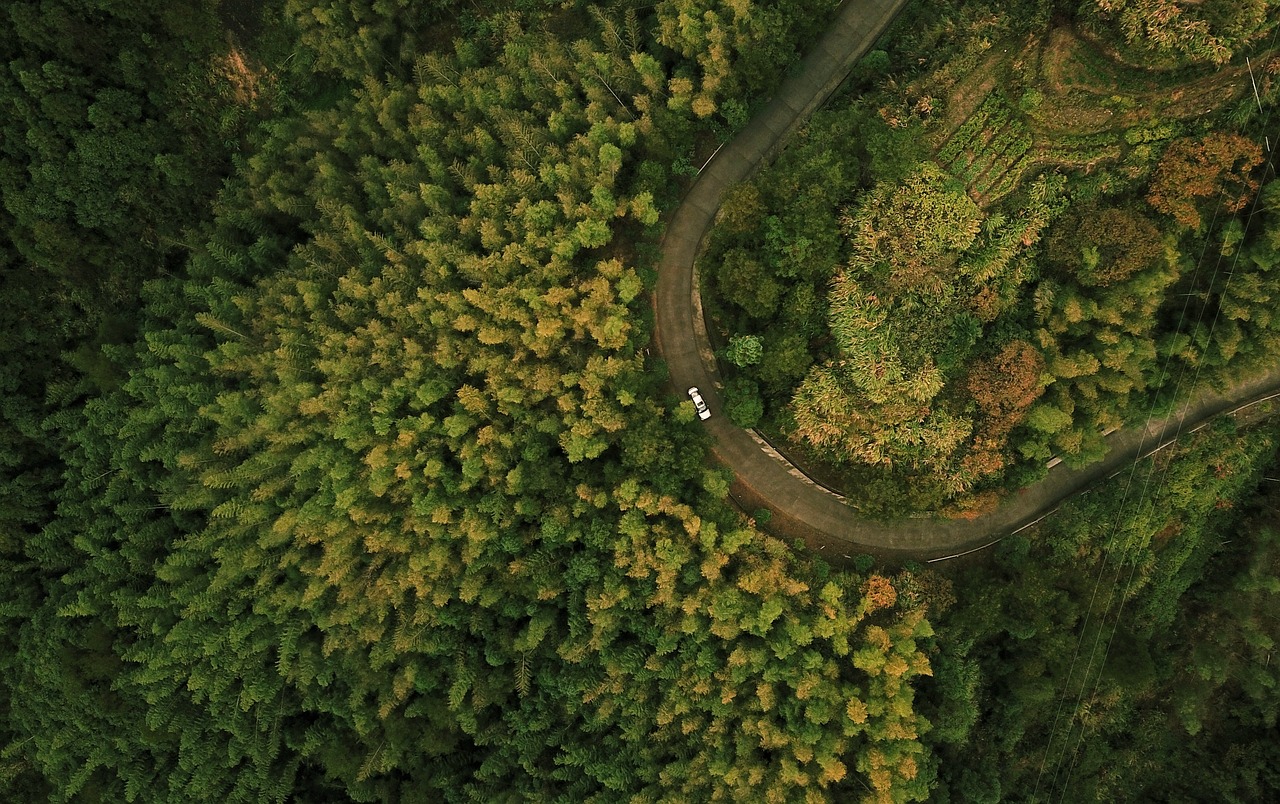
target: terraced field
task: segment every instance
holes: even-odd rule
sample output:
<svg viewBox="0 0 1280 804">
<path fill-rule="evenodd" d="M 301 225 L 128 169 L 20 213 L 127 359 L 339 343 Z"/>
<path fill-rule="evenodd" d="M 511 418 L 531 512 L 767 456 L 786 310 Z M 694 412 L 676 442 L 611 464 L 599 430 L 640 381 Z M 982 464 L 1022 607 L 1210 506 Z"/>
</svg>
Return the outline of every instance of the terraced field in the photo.
<svg viewBox="0 0 1280 804">
<path fill-rule="evenodd" d="M 943 92 L 946 113 L 935 121 L 934 159 L 967 188 L 971 198 L 985 209 L 996 205 L 1037 172 L 1052 168 L 1088 172 L 1110 165 L 1121 165 L 1131 174 L 1143 171 L 1143 146 L 1176 137 L 1198 118 L 1246 100 L 1250 77 L 1243 67 L 1233 66 L 1201 75 L 1155 76 L 1122 64 L 1068 27 L 1058 27 L 1044 36 L 1007 43 L 962 80 Z M 1256 63 L 1269 64 L 1276 55 L 1262 54 Z M 922 95 L 940 89 L 923 83 L 919 90 Z"/>
<path fill-rule="evenodd" d="M 999 91 L 992 91 L 941 147 L 935 156 L 938 163 L 967 187 L 971 197 L 981 206 L 988 206 L 1011 192 L 1034 161 L 1030 154 L 1034 139 L 1024 122 Z"/>
</svg>

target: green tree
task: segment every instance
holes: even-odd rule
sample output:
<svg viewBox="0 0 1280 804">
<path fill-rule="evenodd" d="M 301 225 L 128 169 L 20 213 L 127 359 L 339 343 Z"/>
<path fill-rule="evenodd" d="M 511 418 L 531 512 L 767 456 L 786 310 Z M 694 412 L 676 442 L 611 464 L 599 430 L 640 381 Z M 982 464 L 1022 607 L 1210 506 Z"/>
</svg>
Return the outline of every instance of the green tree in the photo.
<svg viewBox="0 0 1280 804">
<path fill-rule="evenodd" d="M 1046 243 L 1046 256 L 1050 263 L 1064 270 L 1082 285 L 1105 287 L 1124 280 L 1137 273 L 1157 267 L 1166 250 L 1162 235 L 1151 220 L 1135 210 L 1109 207 L 1102 209 L 1086 209 L 1066 217 L 1056 225 Z"/>
<path fill-rule="evenodd" d="M 1129 46 L 1139 52 L 1175 62 L 1225 64 L 1240 49 L 1263 36 L 1275 23 L 1275 0 L 1246 0 L 1242 2 L 1219 0 L 1189 4 L 1166 0 L 1091 0 L 1084 4 L 1086 11 L 1107 26 L 1115 28 Z"/>
<path fill-rule="evenodd" d="M 763 355 L 763 347 L 760 337 L 752 335 L 742 335 L 731 338 L 724 352 L 725 358 L 731 363 L 740 367 L 752 366 L 759 363 Z"/>
<path fill-rule="evenodd" d="M 716 276 L 720 294 L 754 318 L 765 319 L 772 315 L 776 309 L 783 290 L 782 286 L 770 275 L 762 262 L 743 249 L 732 249 L 723 255 L 716 269 Z"/>
<path fill-rule="evenodd" d="M 982 221 L 982 213 L 959 184 L 931 162 L 925 162 L 900 185 L 878 187 L 855 209 L 842 217 L 842 224 L 852 243 L 855 264 L 870 272 L 896 292 L 911 288 L 923 293 L 937 292 L 945 280 L 947 270 L 974 241 Z"/>
<path fill-rule="evenodd" d="M 747 429 L 755 427 L 763 416 L 764 410 L 758 387 L 754 381 L 744 377 L 735 377 L 726 384 L 724 391 L 726 413 L 734 424 Z"/>
</svg>

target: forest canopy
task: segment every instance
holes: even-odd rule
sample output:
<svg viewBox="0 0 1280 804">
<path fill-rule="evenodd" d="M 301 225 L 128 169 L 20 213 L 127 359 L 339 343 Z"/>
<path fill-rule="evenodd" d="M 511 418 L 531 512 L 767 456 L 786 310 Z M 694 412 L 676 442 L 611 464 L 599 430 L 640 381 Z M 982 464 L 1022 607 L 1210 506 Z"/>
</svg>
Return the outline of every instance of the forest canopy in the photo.
<svg viewBox="0 0 1280 804">
<path fill-rule="evenodd" d="M 927 602 L 905 576 L 835 571 L 754 530 L 727 502 L 725 474 L 706 465 L 698 428 L 648 365 L 644 291 L 661 208 L 671 202 L 671 176 L 726 107 L 744 103 L 776 76 L 734 70 L 740 50 L 791 59 L 819 15 L 751 16 L 738 4 L 690 18 L 684 3 L 645 8 L 550 4 L 469 17 L 470 36 L 402 32 L 393 8 L 271 9 L 256 42 L 237 54 L 278 87 L 260 111 L 245 99 L 244 153 L 220 162 L 223 173 L 186 186 L 183 205 L 128 188 L 136 164 L 155 159 L 146 140 L 132 143 L 111 192 L 156 204 L 150 267 L 134 266 L 136 328 L 87 345 L 95 371 L 73 357 L 28 398 L 46 414 L 18 424 L 50 445 L 49 453 L 12 453 L 11 519 L 5 540 L 4 776 L 8 797 L 31 800 L 504 800 L 518 797 L 771 798 L 871 790 L 884 800 L 924 799 L 934 774 L 919 737 L 929 726 L 913 709 L 916 679 L 929 675 Z M 87 107 L 88 126 L 166 130 L 158 112 L 103 90 L 116 106 Z M 5 279 L 39 298 L 52 265 L 37 250 L 7 254 Z M 9 152 L 4 177 L 17 183 L 42 179 L 46 157 Z M 98 10 L 140 42 L 166 32 L 164 20 L 115 15 Z M 126 302 L 67 279 L 95 315 L 126 314 Z M 93 271 L 108 277 L 131 252 L 106 250 Z M 74 225 L 111 235 L 110 221 L 67 213 Z M 55 131 L 81 124 L 33 104 Z M 226 40 L 208 39 L 206 64 L 225 58 Z M 55 353 L 75 342 L 73 333 L 42 346 Z M 16 102 L 33 92 L 19 83 L 8 90 Z"/>
<path fill-rule="evenodd" d="M 732 472 L 709 461 L 709 436 L 651 351 L 651 291 L 663 223 L 702 162 L 742 125 L 827 24 L 836 0 L 757 0 L 186 3 L 46 0 L 0 10 L 0 295 L 0 798 L 16 801 L 969 801 L 1035 795 L 1032 767 L 1077 734 L 1094 795 L 1194 796 L 1193 768 L 1225 743 L 1234 762 L 1214 768 L 1214 785 L 1241 800 L 1274 794 L 1275 669 L 1265 662 L 1275 638 L 1274 431 L 1223 423 L 1134 470 L 1161 473 L 1152 493 L 1131 504 L 1118 486 L 1084 497 L 967 570 L 894 564 L 856 553 L 834 568 L 732 501 Z M 1010 11 L 951 1 L 913 4 L 854 73 L 847 95 L 814 118 L 760 181 L 732 189 L 706 255 L 738 422 L 774 427 L 884 471 L 862 477 L 890 513 L 991 491 L 1056 452 L 1084 462 L 1106 428 L 1148 403 L 1157 359 L 1209 369 L 1221 382 L 1274 360 L 1280 204 L 1252 127 L 1130 120 L 1133 86 L 1113 104 L 1116 128 L 1059 136 L 1043 86 L 1010 85 L 949 107 L 957 75 L 1007 39 L 1014 53 L 1059 10 L 1097 42 L 1121 42 L 1136 4 L 1016 3 Z M 1046 714 L 1072 687 L 1071 647 L 1109 627 L 1125 646 L 1084 691 L 1089 710 L 1055 732 Z M 1185 6 L 1235 61 L 1272 30 L 1267 3 Z M 1137 618 L 1118 632 L 1084 591 L 1115 567 L 1131 574 L 1113 587 Z M 1173 329 L 1166 294 L 1185 295 L 1217 328 Z M 1150 59 L 1216 62 L 1221 51 L 1179 39 Z M 1195 245 L 1232 259 L 1232 280 L 1195 270 Z M 1260 92 L 1273 101 L 1276 73 L 1260 70 Z"/>
</svg>

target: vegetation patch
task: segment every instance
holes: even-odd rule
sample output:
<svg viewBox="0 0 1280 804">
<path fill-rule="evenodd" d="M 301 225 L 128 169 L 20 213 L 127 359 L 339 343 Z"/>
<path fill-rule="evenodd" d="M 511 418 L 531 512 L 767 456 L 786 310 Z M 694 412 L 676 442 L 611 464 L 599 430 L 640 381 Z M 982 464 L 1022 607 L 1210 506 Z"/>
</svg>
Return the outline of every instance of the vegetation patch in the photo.
<svg viewBox="0 0 1280 804">
<path fill-rule="evenodd" d="M 49 2 L 0 10 L 5 116 L 0 119 L 0 357 L 0 800 L 211 801 L 793 800 L 817 795 L 925 800 L 936 774 L 920 737 L 929 727 L 913 709 L 916 679 L 928 677 L 929 604 L 908 571 L 836 571 L 759 532 L 729 503 L 726 474 L 707 465 L 706 433 L 651 360 L 647 290 L 662 213 L 679 199 L 688 155 L 732 126 L 820 26 L 834 3 L 629 3 L 271 2 L 257 11 L 240 2 L 220 7 L 245 41 L 230 50 L 212 4 Z M 734 359 L 788 376 L 789 366 L 743 339 Z M 732 415 L 747 425 L 762 412 L 755 380 L 745 379 Z M 801 271 L 811 252 L 775 239 L 781 263 Z"/>
<path fill-rule="evenodd" d="M 935 157 L 936 161 L 963 185 L 968 193 L 983 207 L 989 206 L 1016 188 L 1024 172 L 1035 165 L 1035 160 L 1027 157 L 1033 145 L 1033 136 L 1022 116 L 1015 112 L 1001 93 L 993 90 L 947 139 L 938 150 Z"/>
<path fill-rule="evenodd" d="M 1273 102 L 1279 90 L 1273 55 L 1259 35 L 1239 59 L 1208 70 L 1195 58 L 1173 67 L 1123 55 L 1106 32 L 1112 13 L 1038 17 L 971 6 L 943 18 L 889 58 L 899 69 L 880 84 L 863 71 L 860 98 L 816 117 L 807 134 L 756 185 L 750 221 L 764 223 L 767 235 L 761 251 L 745 222 L 715 231 L 707 254 L 710 308 L 726 338 L 757 334 L 764 344 L 759 364 L 731 369 L 754 380 L 779 356 L 769 331 L 807 332 L 808 369 L 790 344 L 791 382 L 759 382 L 766 428 L 803 463 L 825 462 L 824 481 L 843 475 L 850 504 L 886 514 L 920 508 L 968 512 L 998 489 L 1035 479 L 1052 456 L 1083 464 L 1103 453 L 1102 434 L 1139 416 L 1174 374 L 1172 359 L 1203 365 L 1181 346 L 1190 342 L 1180 329 L 1214 310 L 1219 294 L 1203 288 L 1198 256 L 1225 234 L 1220 227 L 1255 197 L 1263 172 L 1257 103 Z M 827 243 L 804 275 L 767 256 Z M 799 301 L 812 298 L 825 310 L 825 325 L 796 330 Z M 1254 262 L 1272 259 L 1257 221 L 1244 246 Z M 1004 365 L 1015 380 L 987 388 L 979 379 L 990 365 Z M 824 183 L 823 191 L 785 190 L 788 171 Z M 1194 320 L 1165 312 L 1194 297 Z M 1240 370 L 1230 359 L 1216 361 L 1215 371 Z"/>
</svg>

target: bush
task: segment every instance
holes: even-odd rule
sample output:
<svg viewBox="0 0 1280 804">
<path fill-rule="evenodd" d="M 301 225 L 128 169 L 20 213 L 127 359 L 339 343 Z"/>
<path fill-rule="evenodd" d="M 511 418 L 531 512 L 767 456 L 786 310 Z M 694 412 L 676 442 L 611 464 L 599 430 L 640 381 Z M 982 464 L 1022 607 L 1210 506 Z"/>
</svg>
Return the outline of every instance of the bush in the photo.
<svg viewBox="0 0 1280 804">
<path fill-rule="evenodd" d="M 740 335 L 732 338 L 724 352 L 724 356 L 727 361 L 738 367 L 744 367 L 758 364 L 762 358 L 763 350 L 761 337 L 753 335 Z"/>
<path fill-rule="evenodd" d="M 726 386 L 724 392 L 726 414 L 733 423 L 746 429 L 754 428 L 758 424 L 764 413 L 763 401 L 756 383 L 748 378 L 740 377 L 729 381 Z"/>
</svg>

